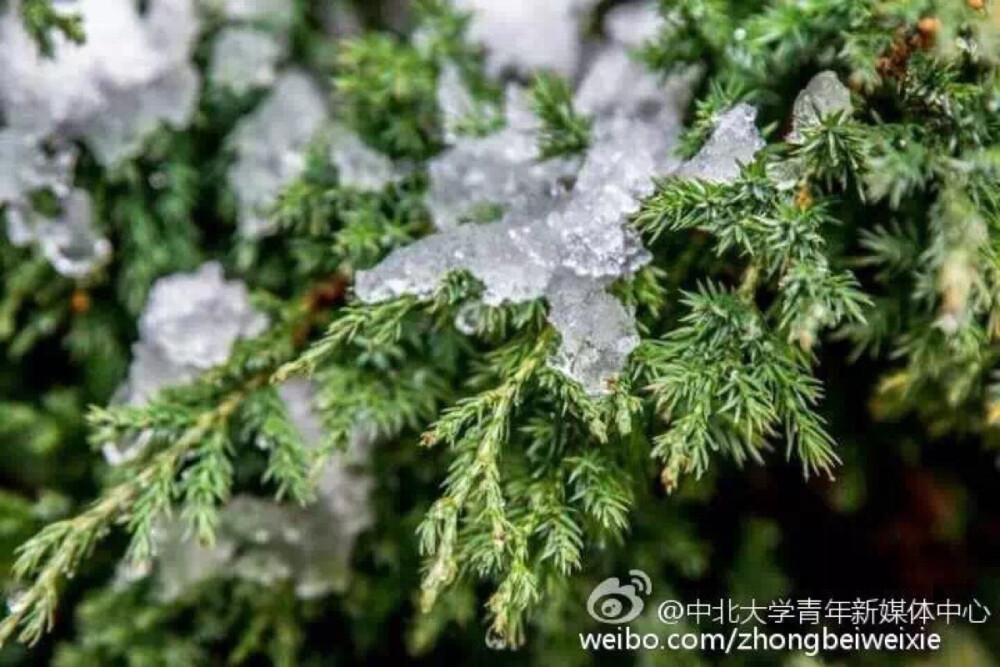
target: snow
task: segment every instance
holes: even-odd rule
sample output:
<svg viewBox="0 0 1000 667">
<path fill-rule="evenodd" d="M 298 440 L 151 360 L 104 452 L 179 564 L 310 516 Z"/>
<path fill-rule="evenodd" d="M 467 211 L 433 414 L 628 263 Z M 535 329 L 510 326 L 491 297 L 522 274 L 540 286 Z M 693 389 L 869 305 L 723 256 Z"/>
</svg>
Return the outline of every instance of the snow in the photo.
<svg viewBox="0 0 1000 667">
<path fill-rule="evenodd" d="M 22 246 L 34 243 L 38 244 L 43 254 L 57 272 L 71 278 L 82 278 L 107 262 L 111 254 L 111 246 L 108 240 L 99 235 L 93 219 L 91 197 L 85 190 L 73 189 L 59 202 L 61 211 L 51 219 L 24 206 L 9 206 L 6 212 L 8 237 L 14 245 Z"/>
<path fill-rule="evenodd" d="M 76 157 L 73 141 L 83 141 L 102 164 L 111 168 L 138 154 L 146 137 L 160 126 L 183 127 L 189 123 L 197 101 L 199 77 L 189 60 L 199 26 L 192 0 L 158 0 L 142 15 L 132 0 L 78 0 L 59 4 L 81 15 L 87 40 L 79 46 L 56 34 L 54 58 L 43 57 L 21 23 L 19 2 L 10 2 L 0 17 L 0 116 L 6 125 L 0 129 L 0 204 L 6 204 L 7 232 L 13 243 L 37 242 L 59 273 L 79 279 L 106 260 L 111 246 L 93 230 L 89 196 L 70 188 Z M 30 194 L 38 189 L 54 193 L 64 213 L 48 222 L 30 208 Z"/>
<path fill-rule="evenodd" d="M 455 139 L 454 146 L 429 162 L 431 185 L 426 201 L 437 229 L 451 229 L 468 220 L 477 218 L 477 213 L 491 206 L 502 206 L 507 213 L 518 213 L 526 217 L 542 215 L 567 194 L 567 182 L 571 182 L 579 168 L 579 161 L 574 159 L 538 161 L 536 125 L 521 91 L 513 85 L 507 95 L 507 126 L 501 131 L 482 137 L 463 137 Z"/>
<path fill-rule="evenodd" d="M 543 3 L 536 0 L 455 0 L 455 8 L 473 14 L 468 37 L 474 42 L 483 45 L 487 51 L 486 69 L 491 76 L 498 76 L 508 71 L 523 75 L 539 69 L 551 70 L 571 79 L 578 70 L 583 56 L 582 36 L 587 13 L 595 3 L 590 0 L 547 0 Z"/>
<path fill-rule="evenodd" d="M 671 153 L 680 129 L 677 112 L 666 96 L 661 111 L 650 119 L 616 115 L 599 118 L 594 127 L 594 143 L 576 177 L 575 187 L 560 196 L 513 205 L 501 220 L 486 224 L 445 226 L 441 232 L 396 251 L 375 268 L 356 275 L 356 293 L 363 302 L 376 302 L 411 293 L 427 299 L 450 271 L 466 270 L 484 284 L 483 302 L 493 306 L 545 298 L 549 301 L 549 320 L 562 337 L 562 345 L 552 363 L 595 395 L 604 394 L 639 340 L 630 314 L 606 289 L 617 279 L 630 276 L 650 258 L 633 231 L 624 224 L 637 207 L 639 200 L 653 191 L 652 177 L 676 167 Z M 469 144 L 482 154 L 469 157 L 469 172 L 476 176 L 463 184 L 502 202 L 504 193 L 495 189 L 498 182 L 503 183 L 512 160 L 496 160 L 513 154 L 525 160 L 534 152 L 533 135 L 507 130 Z M 526 182 L 544 192 L 556 179 L 535 176 Z"/>
<path fill-rule="evenodd" d="M 279 61 L 283 58 L 285 50 L 283 40 L 272 34 L 261 30 L 239 26 L 230 26 L 223 29 L 213 42 L 209 68 L 209 78 L 214 85 L 230 90 L 237 94 L 243 94 L 254 89 L 267 87 L 274 83 L 278 76 L 276 68 Z"/>
<path fill-rule="evenodd" d="M 183 525 L 175 521 L 164 524 L 159 540 L 158 573 L 157 581 L 161 595 L 167 600 L 176 599 L 202 580 L 218 577 L 233 577 L 269 586 L 290 580 L 299 599 L 315 599 L 342 589 L 346 582 L 351 554 L 358 536 L 371 525 L 372 517 L 369 499 L 374 482 L 366 468 L 370 442 L 358 436 L 347 452 L 333 455 L 319 474 L 316 501 L 305 507 L 242 494 L 236 496 L 221 510 L 219 534 L 216 544 L 209 547 L 185 537 Z M 279 389 L 291 419 L 309 447 L 317 446 L 321 435 L 321 426 L 311 407 L 313 389 L 307 380 L 293 380 Z"/>
<path fill-rule="evenodd" d="M 126 386 L 120 394 L 121 401 L 133 405 L 140 405 L 147 402 L 162 388 L 192 381 L 208 370 L 226 361 L 237 341 L 259 335 L 267 327 L 267 319 L 253 309 L 246 286 L 241 282 L 225 280 L 222 266 L 217 262 L 208 262 L 193 272 L 175 274 L 161 278 L 154 283 L 146 305 L 139 319 L 139 340 L 133 345 L 133 361 Z"/>
<path fill-rule="evenodd" d="M 402 171 L 395 166 L 389 158 L 367 146 L 357 134 L 342 124 L 331 122 L 323 137 L 328 144 L 330 160 L 337 170 L 339 185 L 349 188 L 371 191 L 381 190 L 401 176 Z"/>
<path fill-rule="evenodd" d="M 614 42 L 631 49 L 637 48 L 654 39 L 658 36 L 665 23 L 659 11 L 658 2 L 643 1 L 633 2 L 612 7 L 605 17 L 604 23 L 607 34 Z"/>
<path fill-rule="evenodd" d="M 305 507 L 239 494 L 221 508 L 218 540 L 214 546 L 203 546 L 189 536 L 180 521 L 164 520 L 157 528 L 159 590 L 164 598 L 173 600 L 202 580 L 213 577 L 238 577 L 267 585 L 284 579 L 293 579 L 296 592 L 303 600 L 324 595 L 343 586 L 355 538 L 372 523 L 369 503 L 372 481 L 366 467 L 371 443 L 360 431 L 348 452 L 334 454 L 319 472 L 316 502 Z M 193 272 L 164 277 L 155 283 L 139 323 L 139 340 L 134 346 L 128 381 L 119 393 L 120 401 L 133 405 L 145 404 L 163 387 L 193 381 L 207 370 L 226 361 L 237 341 L 261 333 L 267 325 L 267 318 L 253 309 L 246 287 L 239 281 L 225 281 L 221 265 L 211 261 Z M 312 408 L 312 386 L 306 380 L 296 380 L 279 387 L 279 393 L 306 446 L 317 447 L 323 429 Z M 146 438 L 105 448 L 109 463 L 117 465 L 135 456 L 145 444 Z M 144 568 L 130 574 L 123 569 L 123 579 L 146 573 Z"/>
<path fill-rule="evenodd" d="M 690 75 L 662 81 L 647 74 L 618 46 L 609 46 L 597 59 L 578 92 L 577 107 L 595 115 L 592 144 L 578 172 L 575 161 L 537 161 L 534 125 L 520 116 L 517 123 L 488 137 L 463 139 L 430 165 L 432 187 L 427 201 L 439 232 L 390 254 L 380 265 L 356 275 L 356 293 L 361 302 L 374 303 L 409 294 L 428 299 L 449 273 L 463 269 L 483 283 L 483 302 L 491 307 L 543 298 L 549 303 L 548 319 L 562 339 L 550 364 L 595 396 L 606 393 L 639 341 L 632 313 L 607 290 L 616 280 L 630 277 L 651 258 L 627 223 L 642 199 L 654 192 L 654 176 L 670 175 L 726 182 L 738 176 L 740 163 L 750 162 L 764 143 L 755 125 L 756 109 L 744 104 L 720 114 L 714 134 L 695 158 L 682 165 L 672 155 L 680 131 L 682 112 L 690 93 Z M 460 224 L 474 204 L 507 204 L 501 219 L 484 224 Z M 477 328 L 471 310 L 457 318 L 462 331 L 474 332 Z"/>
<path fill-rule="evenodd" d="M 443 64 L 439 73 L 436 98 L 442 121 L 445 142 L 451 144 L 460 139 L 462 125 L 477 114 L 479 106 L 464 82 L 459 68 L 453 63 L 449 61 Z"/>
<path fill-rule="evenodd" d="M 276 200 L 282 189 L 299 176 L 305 166 L 306 154 L 311 141 L 326 118 L 327 110 L 323 94 L 304 72 L 293 69 L 282 74 L 273 88 L 257 109 L 242 120 L 233 133 L 232 142 L 237 158 L 229 173 L 229 181 L 240 202 L 240 232 L 247 238 L 257 238 L 269 232 L 268 210 Z"/>
<path fill-rule="evenodd" d="M 49 151 L 45 150 L 36 136 L 15 130 L 0 130 L 0 203 L 23 204 L 29 192 L 49 187 L 58 198 L 69 193 L 78 152 L 71 146 L 61 146 Z"/>
<path fill-rule="evenodd" d="M 193 111 L 192 99 L 197 90 L 197 75 L 189 60 L 199 25 L 191 0 L 157 0 L 145 15 L 140 15 L 133 0 L 78 0 L 72 8 L 81 14 L 87 38 L 83 45 L 73 44 L 58 36 L 54 59 L 43 57 L 20 23 L 14 2 L 0 20 L 0 61 L 5 65 L 0 87 L 0 106 L 10 129 L 41 139 L 54 134 L 66 138 L 79 138 L 102 149 L 97 157 L 118 159 L 134 153 L 143 135 L 162 122 L 175 126 L 185 123 Z M 115 116 L 129 133 L 100 120 L 108 115 Z"/>
<path fill-rule="evenodd" d="M 318 142 L 327 141 L 329 148 L 329 156 L 338 173 L 340 186 L 365 190 L 379 190 L 398 178 L 400 173 L 388 158 L 370 148 L 349 128 L 330 120 L 330 112 L 324 94 L 304 71 L 291 68 L 281 74 L 273 88 L 259 106 L 241 121 L 231 136 L 230 142 L 237 157 L 228 174 L 228 180 L 239 201 L 239 218 L 240 234 L 246 238 L 260 238 L 273 232 L 268 213 L 283 190 L 303 173 L 309 148 Z"/>
</svg>

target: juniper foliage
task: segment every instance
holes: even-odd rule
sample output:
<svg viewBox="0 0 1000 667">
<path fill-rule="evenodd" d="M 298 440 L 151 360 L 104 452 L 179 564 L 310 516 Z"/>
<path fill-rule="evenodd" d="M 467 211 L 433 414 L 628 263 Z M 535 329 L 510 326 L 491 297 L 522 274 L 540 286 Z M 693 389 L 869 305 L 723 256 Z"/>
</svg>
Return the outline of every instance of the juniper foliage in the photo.
<svg viewBox="0 0 1000 667">
<path fill-rule="evenodd" d="M 152 137 L 145 155 L 110 175 L 85 162 L 81 169 L 119 251 L 107 271 L 81 283 L 55 275 L 36 252 L 2 243 L 0 339 L 15 368 L 26 369 L 37 346 L 63 347 L 72 364 L 76 391 L 48 387 L 39 405 L 25 400 L 0 403 L 0 425 L 18 425 L 22 448 L 42 452 L 85 427 L 94 448 L 140 436 L 148 442 L 140 456 L 105 475 L 92 500 L 68 510 L 63 503 L 0 497 L 21 518 L 16 534 L 39 530 L 19 547 L 10 571 L 23 587 L 0 627 L 0 641 L 38 642 L 55 625 L 60 598 L 72 577 L 125 533 L 127 558 L 139 565 L 155 560 L 157 522 L 175 513 L 205 545 L 216 539 L 220 508 L 240 486 L 306 505 L 316 470 L 362 428 L 383 445 L 384 464 L 406 469 L 425 493 L 401 518 L 384 519 L 386 563 L 421 556 L 420 582 L 398 575 L 398 591 L 377 590 L 399 606 L 418 587 L 421 615 L 408 641 L 415 652 L 432 644 L 445 626 L 477 616 L 475 585 L 487 581 L 486 622 L 496 641 L 519 647 L 533 631 L 558 636 L 560 611 L 579 603 L 581 577 L 607 560 L 606 550 L 652 529 L 637 507 L 658 493 L 652 479 L 687 504 L 719 465 L 767 464 L 776 446 L 808 476 L 833 474 L 841 460 L 826 420 L 817 364 L 823 345 L 849 340 L 853 359 L 869 355 L 890 369 L 879 383 L 876 406 L 883 414 L 917 413 L 934 432 L 982 432 L 1000 422 L 996 339 L 1000 330 L 1000 203 L 995 192 L 1000 170 L 1000 18 L 994 3 L 851 0 L 748 2 L 744 0 L 662 0 L 663 32 L 639 51 L 644 63 L 663 76 L 693 64 L 704 69 L 679 152 L 690 157 L 708 140 L 719 114 L 740 101 L 758 105 L 771 144 L 730 183 L 664 177 L 630 220 L 655 258 L 614 290 L 637 312 L 643 342 L 606 396 L 596 398 L 546 364 L 558 341 L 541 303 L 484 307 L 475 279 L 456 273 L 428 301 L 405 297 L 371 306 L 351 301 L 351 276 L 430 230 L 423 165 L 444 146 L 435 88 L 444 62 L 456 62 L 475 99 L 497 105 L 499 89 L 482 74 L 482 52 L 464 38 L 468 18 L 441 2 L 420 3 L 425 42 L 373 31 L 345 40 L 329 69 L 341 119 L 378 150 L 413 167 L 411 175 L 375 194 L 342 187 L 321 142 L 274 206 L 275 239 L 234 242 L 221 179 L 197 183 L 224 112 L 203 100 L 196 128 Z M 124 370 L 131 324 L 154 279 L 218 255 L 255 288 L 272 324 L 260 337 L 239 344 L 228 361 L 191 384 L 165 389 L 148 405 L 102 407 Z M 231 657 L 236 663 L 260 652 L 291 665 L 301 648 L 301 609 L 287 592 L 262 599 L 247 588 L 221 593 L 216 582 L 184 603 L 192 614 L 228 619 L 224 628 L 195 621 L 200 633 L 164 646 L 176 660 L 201 659 L 223 633 L 243 633 Z M 542 73 L 532 89 L 543 159 L 587 152 L 591 124 L 574 110 L 569 83 Z M 131 659 L 144 657 L 143 632 L 175 621 L 185 607 L 151 607 L 142 621 L 114 614 L 119 604 L 139 605 L 140 589 L 106 590 L 84 603 L 81 626 L 104 624 L 137 637 Z M 790 138 L 794 99 L 803 84 L 819 71 L 832 71 L 850 86 L 852 108 L 824 116 Z M 276 395 L 274 386 L 298 374 L 312 376 L 325 437 L 320 448 L 307 450 Z M 79 40 L 80 25 L 38 0 L 20 3 L 30 33 L 49 54 L 52 29 Z M 706 554 L 682 516 L 669 525 L 670 566 L 693 577 L 706 568 Z M 59 653 L 60 664 L 83 664 L 118 651 L 104 635 L 84 632 L 88 639 Z M 233 599 L 243 621 L 197 603 Z M 773 550 L 767 526 L 757 527 L 748 549 Z M 147 185 L 152 163 L 168 177 L 166 189 Z M 477 315 L 471 332 L 455 323 L 472 307 Z M 375 590 L 379 577 L 360 573 L 358 579 Z M 267 460 L 253 459 L 262 442 Z"/>
</svg>

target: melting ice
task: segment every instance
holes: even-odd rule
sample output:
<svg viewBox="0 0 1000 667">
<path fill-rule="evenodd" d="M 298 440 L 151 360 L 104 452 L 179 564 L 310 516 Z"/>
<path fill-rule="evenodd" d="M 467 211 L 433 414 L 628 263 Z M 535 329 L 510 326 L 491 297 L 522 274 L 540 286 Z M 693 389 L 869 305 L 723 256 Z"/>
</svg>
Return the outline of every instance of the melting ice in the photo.
<svg viewBox="0 0 1000 667">
<path fill-rule="evenodd" d="M 681 113 L 689 93 L 683 79 L 661 81 L 644 72 L 618 44 L 601 53 L 577 94 L 577 107 L 595 115 L 592 145 L 577 172 L 573 161 L 537 162 L 533 127 L 509 122 L 507 129 L 488 137 L 459 140 L 451 151 L 431 165 L 432 190 L 428 200 L 440 232 L 394 252 L 372 270 L 358 272 L 355 293 L 363 302 L 376 302 L 408 294 L 428 298 L 449 272 L 465 269 L 484 284 L 483 302 L 491 306 L 545 298 L 549 305 L 549 319 L 563 340 L 551 363 L 594 395 L 605 393 L 639 340 L 632 314 L 607 290 L 613 281 L 630 276 L 651 258 L 626 222 L 642 198 L 654 191 L 653 177 L 674 172 L 687 177 L 723 181 L 737 177 L 740 162 L 749 162 L 764 143 L 754 124 L 756 110 L 743 104 L 719 116 L 714 135 L 694 159 L 680 166 L 671 154 L 680 130 Z M 461 224 L 464 211 L 479 199 L 509 204 L 501 219 L 487 224 Z M 568 180 L 576 181 L 570 189 L 558 189 Z"/>
</svg>

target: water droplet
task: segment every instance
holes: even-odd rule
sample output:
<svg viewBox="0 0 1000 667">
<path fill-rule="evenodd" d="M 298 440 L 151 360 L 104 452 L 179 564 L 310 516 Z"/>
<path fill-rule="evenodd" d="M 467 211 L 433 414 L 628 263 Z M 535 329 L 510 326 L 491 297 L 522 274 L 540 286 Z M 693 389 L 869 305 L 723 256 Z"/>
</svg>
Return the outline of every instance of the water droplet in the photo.
<svg viewBox="0 0 1000 667">
<path fill-rule="evenodd" d="M 26 591 L 16 591 L 7 598 L 7 607 L 10 614 L 18 614 L 24 611 L 28 602 Z"/>
<path fill-rule="evenodd" d="M 477 303 L 465 303 L 459 309 L 455 316 L 454 323 L 457 330 L 465 335 L 474 335 L 480 331 L 484 324 L 484 311 L 485 307 Z"/>
</svg>

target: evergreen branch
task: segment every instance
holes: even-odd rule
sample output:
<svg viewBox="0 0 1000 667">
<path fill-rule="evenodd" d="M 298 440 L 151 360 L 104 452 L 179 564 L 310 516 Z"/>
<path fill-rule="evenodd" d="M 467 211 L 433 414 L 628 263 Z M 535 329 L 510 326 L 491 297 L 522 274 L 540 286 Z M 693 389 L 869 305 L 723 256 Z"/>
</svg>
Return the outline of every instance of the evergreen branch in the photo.
<svg viewBox="0 0 1000 667">
<path fill-rule="evenodd" d="M 268 453 L 268 465 L 263 479 L 264 483 L 273 482 L 277 484 L 276 498 L 280 500 L 286 497 L 301 505 L 305 505 L 312 501 L 315 494 L 310 479 L 310 473 L 313 458 L 307 450 L 301 434 L 290 420 L 288 412 L 277 391 L 272 387 L 268 387 L 254 394 L 253 400 L 247 403 L 247 409 L 255 413 L 248 418 L 259 424 L 257 444 Z"/>
<path fill-rule="evenodd" d="M 669 429 L 655 438 L 654 456 L 664 461 L 664 482 L 671 490 L 682 472 L 701 476 L 708 467 L 710 451 L 725 452 L 739 464 L 749 459 L 761 462 L 760 451 L 766 447 L 766 439 L 775 435 L 780 424 L 787 424 L 790 449 L 794 441 L 806 472 L 826 471 L 837 462 L 831 440 L 822 427 L 822 420 L 812 411 L 821 394 L 804 355 L 769 331 L 757 309 L 737 294 L 709 285 L 697 293 L 686 295 L 685 302 L 690 310 L 679 327 L 658 343 L 646 344 L 642 353 L 651 377 L 649 388 L 657 402 L 658 411 L 670 421 Z"/>
<path fill-rule="evenodd" d="M 190 532 L 204 545 L 214 545 L 219 521 L 218 509 L 230 496 L 234 469 L 231 461 L 232 447 L 227 434 L 222 428 L 216 428 L 205 435 L 193 461 L 185 471 L 177 490 L 182 500 L 182 519 L 187 523 Z M 135 516 L 142 516 L 148 513 L 139 511 Z M 275 469 L 269 466 L 268 475 Z M 158 515 L 170 510 L 165 508 Z"/>
<path fill-rule="evenodd" d="M 584 513 L 594 519 L 602 529 L 616 536 L 620 536 L 628 529 L 629 523 L 628 517 L 633 501 L 629 488 L 627 475 L 600 450 L 593 449 L 580 456 L 567 458 L 566 462 L 569 472 L 567 482 L 572 491 L 570 502 L 580 504 Z"/>
<path fill-rule="evenodd" d="M 445 413 L 422 439 L 427 447 L 442 442 L 450 444 L 456 454 L 445 483 L 446 494 L 434 503 L 418 530 L 421 553 L 430 560 L 421 585 L 423 609 L 432 607 L 441 590 L 452 582 L 457 571 L 456 552 L 459 519 L 472 503 L 483 505 L 472 521 L 489 526 L 493 546 L 482 553 L 492 556 L 490 562 L 499 564 L 501 555 L 516 541 L 516 531 L 507 517 L 498 461 L 502 447 L 508 438 L 509 421 L 525 390 L 547 357 L 553 333 L 549 330 L 536 339 L 517 340 L 496 356 L 516 359 L 514 369 L 500 386 L 459 402 Z"/>
<path fill-rule="evenodd" d="M 863 126 L 852 121 L 840 111 L 820 118 L 815 126 L 806 128 L 802 142 L 793 153 L 795 157 L 803 162 L 805 167 L 805 180 L 822 184 L 831 191 L 835 184 L 845 188 L 852 185 L 857 188 L 856 193 L 863 198 L 865 193 L 862 187 L 868 164 L 867 150 L 870 144 Z"/>
<path fill-rule="evenodd" d="M 749 93 L 737 82 L 730 81 L 723 83 L 713 80 L 705 97 L 696 101 L 692 120 L 685 128 L 680 138 L 678 152 L 681 157 L 688 159 L 693 157 L 710 137 L 716 126 L 718 115 L 747 99 Z"/>
<path fill-rule="evenodd" d="M 20 594 L 13 610 L 0 624 L 0 645 L 5 644 L 16 632 L 20 641 L 33 645 L 53 626 L 61 588 L 116 523 L 126 519 L 126 527 L 133 537 L 130 553 L 132 558 L 143 560 L 151 557 L 154 547 L 152 531 L 155 520 L 169 510 L 176 472 L 192 452 L 200 455 L 206 438 L 230 417 L 243 398 L 243 394 L 235 394 L 226 401 L 200 416 L 173 445 L 157 454 L 132 477 L 107 491 L 102 499 L 78 516 L 49 525 L 18 549 L 14 572 L 18 579 L 32 578 L 32 584 Z"/>
<path fill-rule="evenodd" d="M 487 603 L 486 607 L 491 618 L 490 631 L 491 635 L 500 639 L 503 645 L 517 647 L 524 643 L 526 612 L 540 600 L 541 593 L 537 575 L 532 570 L 527 561 L 526 549 L 518 551 L 509 571 Z"/>
<path fill-rule="evenodd" d="M 24 643 L 35 644 L 52 627 L 60 589 L 115 524 L 123 522 L 131 538 L 127 557 L 138 563 L 150 560 L 156 552 L 155 526 L 170 512 L 173 499 L 181 498 L 182 515 L 198 538 L 210 544 L 214 540 L 218 505 L 228 497 L 233 475 L 226 425 L 247 399 L 271 381 L 276 370 L 296 348 L 292 332 L 313 316 L 311 309 L 293 308 L 288 316 L 256 340 L 238 344 L 227 363 L 211 371 L 191 386 L 167 388 L 145 408 L 124 407 L 111 410 L 96 408 L 91 411 L 96 445 L 112 443 L 131 436 L 148 437 L 137 458 L 121 467 L 128 476 L 103 494 L 102 499 L 78 516 L 49 525 L 18 549 L 14 572 L 17 579 L 32 579 L 13 612 L 0 623 L 0 645 L 16 635 Z"/>
<path fill-rule="evenodd" d="M 370 33 L 361 37 L 343 41 L 337 57 L 337 74 L 334 81 L 345 120 L 376 148 L 394 157 L 424 158 L 438 149 L 440 131 L 436 95 L 437 70 L 433 59 L 422 54 L 412 47 L 387 34 Z"/>
<path fill-rule="evenodd" d="M 295 375 L 313 373 L 318 365 L 335 353 L 345 344 L 352 342 L 363 332 L 369 347 L 384 347 L 398 341 L 403 334 L 403 324 L 407 316 L 417 310 L 420 301 L 412 297 L 403 297 L 372 305 L 355 305 L 344 309 L 340 315 L 330 326 L 322 338 L 316 342 L 304 353 L 293 361 L 286 364 L 276 371 L 274 381 L 280 383 Z"/>
<path fill-rule="evenodd" d="M 571 89 L 564 79 L 554 74 L 544 73 L 537 77 L 531 91 L 534 110 L 541 122 L 538 141 L 540 158 L 544 160 L 559 157 L 577 155 L 585 152 L 589 146 L 593 119 L 578 114 L 574 109 Z"/>
<path fill-rule="evenodd" d="M 534 535 L 542 540 L 543 544 L 539 559 L 542 563 L 551 562 L 557 572 L 567 576 L 580 568 L 584 541 L 583 529 L 579 522 L 574 509 L 566 501 L 566 490 L 562 479 L 557 478 L 549 483 L 536 485 L 531 496 L 531 503 L 539 518 Z"/>
<path fill-rule="evenodd" d="M 455 445 L 464 431 L 474 425 L 480 425 L 486 422 L 493 422 L 500 431 L 506 431 L 505 421 L 511 410 L 518 402 L 522 391 L 540 369 L 553 341 L 553 332 L 547 329 L 543 334 L 530 340 L 523 338 L 517 339 L 506 347 L 492 354 L 493 363 L 514 371 L 505 375 L 505 381 L 499 386 L 468 399 L 464 399 L 448 410 L 423 437 L 422 441 L 425 446 L 434 446 L 441 442 Z"/>
</svg>

